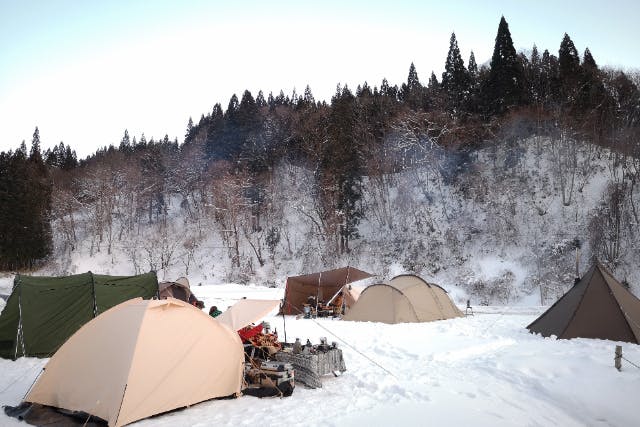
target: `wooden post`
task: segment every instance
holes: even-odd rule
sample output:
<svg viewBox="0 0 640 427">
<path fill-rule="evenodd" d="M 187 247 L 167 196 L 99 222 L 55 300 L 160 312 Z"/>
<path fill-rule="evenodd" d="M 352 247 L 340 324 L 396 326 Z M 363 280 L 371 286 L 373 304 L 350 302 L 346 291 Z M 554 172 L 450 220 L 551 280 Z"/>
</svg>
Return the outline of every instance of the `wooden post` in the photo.
<svg viewBox="0 0 640 427">
<path fill-rule="evenodd" d="M 622 351 L 622 347 L 618 345 L 617 345 L 615 349 L 615 355 L 614 359 L 615 363 L 615 366 L 618 371 L 621 371 L 621 365 Z"/>
</svg>

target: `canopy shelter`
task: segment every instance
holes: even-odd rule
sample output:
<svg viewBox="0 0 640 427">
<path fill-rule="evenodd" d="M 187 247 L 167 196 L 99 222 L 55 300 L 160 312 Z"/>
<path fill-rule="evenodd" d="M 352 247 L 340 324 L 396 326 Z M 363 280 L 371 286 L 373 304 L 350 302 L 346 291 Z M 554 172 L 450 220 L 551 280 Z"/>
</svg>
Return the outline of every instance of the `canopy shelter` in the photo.
<svg viewBox="0 0 640 427">
<path fill-rule="evenodd" d="M 69 339 L 48 362 L 41 375 L 25 398 L 26 402 L 38 403 L 72 411 L 80 411 L 107 420 L 109 426 L 121 426 L 158 414 L 214 398 L 240 394 L 244 357 L 242 345 L 237 333 L 188 303 L 172 298 L 161 300 L 143 300 L 138 298 L 119 304 L 86 324 Z"/>
<path fill-rule="evenodd" d="M 327 301 L 332 298 L 335 294 L 347 284 L 374 276 L 370 273 L 351 267 L 344 267 L 342 268 L 320 272 L 304 275 L 288 277 L 286 282 L 284 303 L 282 309 L 282 313 L 290 315 L 295 315 L 303 313 L 303 308 L 310 296 L 317 301 Z"/>
<path fill-rule="evenodd" d="M 640 300 L 618 282 L 604 266 L 597 261 L 578 283 L 577 283 L 544 313 L 527 327 L 533 333 L 539 333 L 546 338 L 553 335 L 561 339 L 580 338 L 594 338 L 635 343 L 640 343 Z"/>
<path fill-rule="evenodd" d="M 158 284 L 155 272 L 134 276 L 114 276 L 100 275 L 89 273 L 59 277 L 29 276 L 17 275 L 14 280 L 13 290 L 0 316 L 0 357 L 14 359 L 21 356 L 49 357 L 75 332 L 84 324 L 101 313 L 122 302 L 135 297 L 149 298 L 158 297 Z"/>
<path fill-rule="evenodd" d="M 241 299 L 228 309 L 216 318 L 218 321 L 230 327 L 232 330 L 237 331 L 247 326 L 260 320 L 276 309 L 280 305 L 280 300 L 268 300 L 246 299 Z"/>
<path fill-rule="evenodd" d="M 385 283 L 371 285 L 364 290 L 355 304 L 343 317 L 344 320 L 382 322 L 391 324 L 413 322 L 426 322 L 447 319 L 464 316 L 449 297 L 444 289 L 437 285 L 429 283 L 414 275 L 400 275 Z"/>
</svg>

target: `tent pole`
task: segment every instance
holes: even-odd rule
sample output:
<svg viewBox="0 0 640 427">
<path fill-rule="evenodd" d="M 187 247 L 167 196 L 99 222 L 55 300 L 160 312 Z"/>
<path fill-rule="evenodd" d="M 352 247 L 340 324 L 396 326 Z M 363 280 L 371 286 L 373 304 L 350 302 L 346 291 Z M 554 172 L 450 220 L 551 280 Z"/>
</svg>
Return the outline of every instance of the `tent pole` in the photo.
<svg viewBox="0 0 640 427">
<path fill-rule="evenodd" d="M 283 320 L 284 338 L 284 343 L 287 343 L 286 323 L 285 312 L 284 312 L 286 305 L 286 296 L 285 294 L 285 299 L 283 299 L 282 306 L 282 314 Z"/>
<path fill-rule="evenodd" d="M 331 304 L 338 295 L 342 292 L 343 292 L 345 284 L 344 286 L 340 287 L 338 291 L 331 297 L 331 299 L 326 302 L 326 306 L 327 305 Z"/>
<path fill-rule="evenodd" d="M 320 272 L 319 275 L 317 290 L 316 297 L 316 308 L 315 306 L 316 313 L 316 317 L 318 312 L 319 298 L 319 293 L 321 284 L 321 280 L 322 272 Z"/>
<path fill-rule="evenodd" d="M 97 306 L 96 297 L 95 284 L 94 275 L 90 270 L 89 273 L 91 277 L 92 290 L 93 302 L 93 317 L 95 318 L 97 315 Z"/>
<path fill-rule="evenodd" d="M 17 359 L 18 346 L 20 343 L 22 350 L 22 356 L 25 356 L 25 350 L 23 332 L 22 306 L 21 302 L 22 290 L 22 286 L 20 286 L 18 296 L 19 318 L 18 327 L 16 333 L 16 343 L 14 355 L 14 360 Z M 18 286 L 21 282 L 19 273 L 16 279 Z M 16 283 L 14 281 L 14 289 Z"/>
<path fill-rule="evenodd" d="M 128 384 L 125 384 L 122 395 L 121 403 L 120 404 L 117 415 L 115 419 L 114 424 L 117 424 L 118 418 L 119 418 L 126 391 Z"/>
</svg>

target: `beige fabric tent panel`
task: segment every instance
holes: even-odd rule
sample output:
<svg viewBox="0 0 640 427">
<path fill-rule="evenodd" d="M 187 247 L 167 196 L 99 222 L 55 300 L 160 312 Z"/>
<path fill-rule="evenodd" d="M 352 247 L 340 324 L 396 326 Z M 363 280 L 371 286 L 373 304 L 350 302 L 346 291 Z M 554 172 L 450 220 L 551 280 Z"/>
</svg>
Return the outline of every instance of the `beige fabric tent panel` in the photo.
<svg viewBox="0 0 640 427">
<path fill-rule="evenodd" d="M 235 331 L 239 330 L 263 318 L 278 307 L 280 304 L 280 300 L 269 300 L 243 299 L 238 301 L 215 319 L 228 326 Z"/>
<path fill-rule="evenodd" d="M 342 295 L 344 299 L 344 303 L 347 311 L 352 307 L 353 307 L 361 294 L 364 291 L 365 287 L 348 284 L 343 287 L 342 291 Z"/>
<path fill-rule="evenodd" d="M 396 323 L 425 322 L 446 319 L 463 316 L 462 312 L 456 307 L 443 289 L 436 285 L 429 284 L 417 276 L 411 275 L 402 275 L 394 278 L 387 284 L 377 284 L 366 288 L 354 306 L 343 316 L 343 320 L 368 321 L 374 321 L 386 323 Z"/>
<path fill-rule="evenodd" d="M 95 415 L 108 421 L 109 426 L 121 426 L 157 414 L 211 399 L 240 393 L 244 357 L 241 341 L 236 333 L 201 311 L 184 302 L 170 298 L 166 300 L 130 300 L 111 309 L 86 324 L 63 345 L 47 364 L 43 373 L 24 400 Z"/>
<path fill-rule="evenodd" d="M 170 297 L 182 300 L 188 303 L 191 295 L 190 287 L 188 279 L 184 277 L 179 277 L 176 281 L 172 282 L 160 282 L 158 286 L 159 288 L 159 295 L 160 299 L 164 299 Z"/>
</svg>

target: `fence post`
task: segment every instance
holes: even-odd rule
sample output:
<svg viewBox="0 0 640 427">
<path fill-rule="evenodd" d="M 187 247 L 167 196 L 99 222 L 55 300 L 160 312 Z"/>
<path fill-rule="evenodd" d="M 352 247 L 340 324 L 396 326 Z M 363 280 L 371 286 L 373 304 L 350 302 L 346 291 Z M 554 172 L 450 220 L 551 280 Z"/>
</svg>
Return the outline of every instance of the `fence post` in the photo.
<svg viewBox="0 0 640 427">
<path fill-rule="evenodd" d="M 615 355 L 614 359 L 615 363 L 615 366 L 618 371 L 621 371 L 621 365 L 622 351 L 622 347 L 618 345 L 617 345 L 615 349 Z"/>
</svg>

